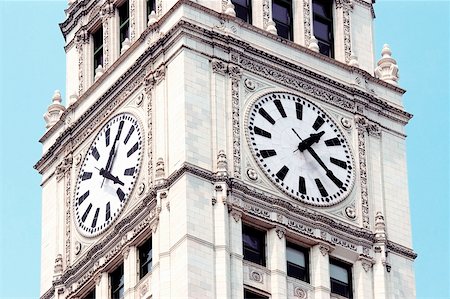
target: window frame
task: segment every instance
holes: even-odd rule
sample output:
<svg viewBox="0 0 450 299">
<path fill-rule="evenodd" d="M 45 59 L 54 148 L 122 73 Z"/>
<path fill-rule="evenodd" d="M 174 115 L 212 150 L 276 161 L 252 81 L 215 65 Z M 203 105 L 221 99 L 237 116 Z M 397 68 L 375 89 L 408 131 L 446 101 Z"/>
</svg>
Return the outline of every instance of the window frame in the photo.
<svg viewBox="0 0 450 299">
<path fill-rule="evenodd" d="M 147 16 L 146 14 L 147 23 L 149 19 L 149 16 L 153 10 L 156 14 L 157 6 L 156 0 L 146 0 L 146 8 Z"/>
<path fill-rule="evenodd" d="M 288 277 L 291 277 L 305 282 L 310 283 L 310 266 L 309 262 L 310 262 L 309 254 L 310 250 L 309 249 L 292 242 L 286 240 L 286 272 Z M 289 261 L 287 257 L 287 249 L 290 248 L 294 249 L 303 253 L 305 261 L 305 266 L 303 270 L 305 273 L 305 279 L 303 279 L 299 277 L 289 273 L 289 264 L 291 264 L 294 266 L 301 268 L 301 266 L 292 262 Z"/>
<path fill-rule="evenodd" d="M 244 6 L 236 2 L 236 0 L 233 0 L 231 1 L 235 8 L 236 16 L 238 18 L 242 20 L 247 23 L 252 24 L 252 0 L 245 0 L 246 2 L 246 6 Z M 245 19 L 238 15 L 238 11 L 237 7 L 242 7 L 245 11 L 246 9 L 246 19 Z"/>
<path fill-rule="evenodd" d="M 243 298 L 246 299 L 268 299 L 271 297 L 264 295 L 263 295 L 258 292 L 256 292 L 251 289 L 245 288 L 244 286 L 243 294 Z M 246 295 L 247 293 L 247 297 Z M 248 296 L 249 295 L 251 296 Z"/>
<path fill-rule="evenodd" d="M 332 265 L 339 267 L 343 269 L 347 272 L 347 276 L 348 284 L 346 287 L 348 291 L 348 295 L 343 294 L 339 293 L 333 292 L 333 280 L 337 283 L 344 284 L 343 282 L 336 279 L 332 278 L 331 272 L 331 268 L 330 271 L 330 293 L 335 294 L 341 296 L 345 298 L 353 299 L 353 287 L 352 278 L 353 280 L 352 271 L 353 265 L 335 258 L 331 257 L 329 258 L 330 269 Z"/>
<path fill-rule="evenodd" d="M 293 15 L 293 1 L 291 0 L 272 0 L 272 8 L 271 6 L 272 12 L 272 18 L 276 25 L 277 32 L 278 36 L 280 36 L 289 40 L 292 41 L 294 40 Z M 273 12 L 274 7 L 274 3 L 275 3 L 280 6 L 287 8 L 288 12 L 288 18 L 289 24 L 285 24 L 276 19 L 275 18 Z M 279 32 L 279 27 L 278 29 L 279 24 L 284 25 L 282 26 L 287 26 L 288 30 L 288 36 L 286 37 L 280 35 Z"/>
<path fill-rule="evenodd" d="M 110 293 L 111 299 L 119 299 L 123 298 L 123 294 L 125 290 L 124 285 L 125 287 L 124 280 L 124 265 L 123 263 L 116 267 L 115 270 L 109 273 L 110 287 Z M 118 279 L 118 284 L 116 288 L 114 284 L 118 276 L 120 276 L 121 274 L 121 278 Z M 122 290 L 122 296 L 119 295 L 121 294 L 120 290 Z"/>
<path fill-rule="evenodd" d="M 266 258 L 267 260 L 266 251 L 266 241 L 267 231 L 256 228 L 245 223 L 242 223 L 242 248 L 243 256 L 244 260 L 266 267 Z M 259 252 L 257 252 L 252 248 L 246 246 L 244 238 L 245 234 L 249 235 L 249 233 L 255 233 L 254 237 L 258 239 L 261 245 L 261 248 L 259 248 Z M 260 256 L 258 260 L 250 258 L 246 253 L 247 252 L 255 253 Z"/>
<path fill-rule="evenodd" d="M 153 252 L 152 243 L 152 237 L 148 239 L 139 246 L 137 247 L 139 263 L 139 279 L 141 279 L 149 273 L 151 273 L 152 267 Z M 150 252 L 150 259 L 147 259 L 144 263 L 142 260 L 142 250 L 147 250 L 148 248 L 147 248 L 143 246 L 148 246 L 149 244 L 149 249 L 147 252 L 146 253 Z M 151 265 L 148 267 L 149 263 Z"/>
<path fill-rule="evenodd" d="M 104 58 L 103 50 L 104 46 L 103 35 L 103 28 L 101 24 L 96 30 L 91 33 L 92 38 L 93 42 L 93 56 L 92 54 L 93 60 L 93 72 L 95 78 L 95 71 L 100 64 L 103 68 Z M 101 43 L 97 45 L 96 41 L 101 41 Z M 99 61 L 102 63 L 97 63 Z"/>
<path fill-rule="evenodd" d="M 130 29 L 130 19 L 129 0 L 125 1 L 117 8 L 119 17 L 119 47 L 121 50 L 123 41 L 127 38 L 129 39 Z M 126 15 L 124 17 L 122 13 Z"/>
<path fill-rule="evenodd" d="M 318 42 L 319 49 L 319 53 L 328 57 L 333 58 L 335 57 L 334 40 L 334 16 L 333 1 L 329 0 L 312 0 L 312 15 L 313 33 Z M 317 36 L 315 33 L 314 23 L 317 19 L 320 22 L 329 26 L 330 30 L 328 33 L 329 37 L 329 40 L 325 40 Z M 318 13 L 314 9 L 314 3 L 320 4 L 324 7 L 326 7 L 330 17 L 324 16 Z M 329 55 L 322 52 L 320 48 L 320 43 L 321 43 L 329 47 Z"/>
</svg>

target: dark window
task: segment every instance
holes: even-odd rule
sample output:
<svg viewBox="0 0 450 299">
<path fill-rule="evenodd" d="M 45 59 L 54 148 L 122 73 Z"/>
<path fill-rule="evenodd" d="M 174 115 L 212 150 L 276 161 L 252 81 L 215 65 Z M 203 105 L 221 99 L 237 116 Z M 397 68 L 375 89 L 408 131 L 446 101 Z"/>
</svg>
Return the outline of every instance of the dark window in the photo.
<svg viewBox="0 0 450 299">
<path fill-rule="evenodd" d="M 148 17 L 151 13 L 153 11 L 157 12 L 156 11 L 156 0 L 147 0 L 146 4 L 147 8 L 147 20 L 148 22 Z"/>
<path fill-rule="evenodd" d="M 120 48 L 121 46 L 123 41 L 127 38 L 129 38 L 129 6 L 128 1 L 126 1 L 118 8 L 119 14 L 119 22 L 120 42 Z"/>
<path fill-rule="evenodd" d="M 138 247 L 139 257 L 139 268 L 140 278 L 144 277 L 147 273 L 151 272 L 152 266 L 152 239 L 150 238 L 144 243 L 140 246 Z"/>
<path fill-rule="evenodd" d="M 85 299 L 95 299 L 95 287 L 93 290 L 84 297 L 82 298 Z"/>
<path fill-rule="evenodd" d="M 288 242 L 286 248 L 287 268 L 287 272 L 288 276 L 293 277 L 306 282 L 309 282 L 309 261 L 308 250 L 292 243 Z"/>
<path fill-rule="evenodd" d="M 111 273 L 110 272 L 111 290 L 111 299 L 118 299 L 123 298 L 124 292 L 124 271 L 123 264 L 122 264 L 115 270 Z"/>
<path fill-rule="evenodd" d="M 352 286 L 351 265 L 345 263 L 334 259 L 330 259 L 330 277 L 331 293 L 337 294 L 347 298 L 352 298 Z"/>
<path fill-rule="evenodd" d="M 99 65 L 103 65 L 103 30 L 101 26 L 97 31 L 93 33 L 94 51 L 94 74 L 95 76 L 95 71 Z"/>
<path fill-rule="evenodd" d="M 242 230 L 243 247 L 243 251 L 244 259 L 264 266 L 266 265 L 265 256 L 265 232 L 248 226 L 244 224 Z"/>
<path fill-rule="evenodd" d="M 292 4 L 291 0 L 272 0 L 272 16 L 273 20 L 276 24 L 277 34 L 282 37 L 293 41 L 292 15 Z"/>
<path fill-rule="evenodd" d="M 236 16 L 246 22 L 251 24 L 252 22 L 251 13 L 252 15 L 251 8 L 251 0 L 232 0 L 233 5 L 234 3 L 235 8 Z"/>
<path fill-rule="evenodd" d="M 324 55 L 331 57 L 334 57 L 333 32 L 332 0 L 312 0 L 313 8 L 313 26 L 314 36 L 318 39 L 319 52 Z"/>
<path fill-rule="evenodd" d="M 244 299 L 269 299 L 269 297 L 265 296 L 259 294 L 246 289 L 244 289 Z"/>
</svg>

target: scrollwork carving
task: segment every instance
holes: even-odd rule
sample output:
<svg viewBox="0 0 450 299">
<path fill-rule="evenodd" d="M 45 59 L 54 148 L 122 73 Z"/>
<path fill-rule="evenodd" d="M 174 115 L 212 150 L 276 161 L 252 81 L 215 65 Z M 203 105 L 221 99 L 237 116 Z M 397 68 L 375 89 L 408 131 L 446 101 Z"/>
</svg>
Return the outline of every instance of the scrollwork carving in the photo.
<svg viewBox="0 0 450 299">
<path fill-rule="evenodd" d="M 240 138 L 240 113 L 239 84 L 241 77 L 241 71 L 240 67 L 232 64 L 229 64 L 228 68 L 231 79 L 232 91 L 232 112 L 233 134 L 233 162 L 234 176 L 237 178 L 241 178 L 241 169 Z"/>
<path fill-rule="evenodd" d="M 224 75 L 227 73 L 227 67 L 226 63 L 222 61 L 217 59 L 213 59 L 211 62 L 212 69 L 214 73 L 218 73 Z"/>
<path fill-rule="evenodd" d="M 302 299 L 306 299 L 308 298 L 307 293 L 308 292 L 300 287 L 295 287 L 293 292 L 294 296 L 299 298 Z"/>
<path fill-rule="evenodd" d="M 310 1 L 312 0 L 303 0 L 303 14 L 304 32 L 305 42 L 305 46 L 308 47 L 311 39 L 311 20 Z"/>
<path fill-rule="evenodd" d="M 249 279 L 259 283 L 263 283 L 263 273 L 260 272 L 253 269 L 253 270 L 250 271 L 249 275 Z"/>
</svg>

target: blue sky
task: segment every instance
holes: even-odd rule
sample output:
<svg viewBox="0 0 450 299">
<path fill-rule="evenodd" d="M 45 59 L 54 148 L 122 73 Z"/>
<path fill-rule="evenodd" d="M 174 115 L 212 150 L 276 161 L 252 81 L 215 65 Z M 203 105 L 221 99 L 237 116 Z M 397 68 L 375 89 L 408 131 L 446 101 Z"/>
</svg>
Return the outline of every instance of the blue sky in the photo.
<svg viewBox="0 0 450 299">
<path fill-rule="evenodd" d="M 0 1 L 0 217 L 0 298 L 37 298 L 39 294 L 40 252 L 40 214 L 41 202 L 40 176 L 32 167 L 41 156 L 41 147 L 38 141 L 46 128 L 42 116 L 50 102 L 55 89 L 65 90 L 65 77 L 64 42 L 57 23 L 63 21 L 67 1 Z M 403 99 L 407 110 L 415 115 L 407 127 L 407 146 L 409 182 L 414 249 L 419 255 L 415 263 L 417 291 L 418 298 L 450 298 L 449 224 L 449 114 L 449 81 L 450 1 L 386 1 L 378 0 L 375 5 L 376 54 L 378 58 L 384 43 L 389 43 L 400 70 L 400 86 L 408 90 Z"/>
</svg>

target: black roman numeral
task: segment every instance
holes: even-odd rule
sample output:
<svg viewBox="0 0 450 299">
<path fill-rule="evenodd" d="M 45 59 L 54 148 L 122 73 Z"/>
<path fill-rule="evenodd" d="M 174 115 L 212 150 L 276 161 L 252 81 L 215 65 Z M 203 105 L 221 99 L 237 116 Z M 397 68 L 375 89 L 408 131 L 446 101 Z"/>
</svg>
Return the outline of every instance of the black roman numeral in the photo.
<svg viewBox="0 0 450 299">
<path fill-rule="evenodd" d="M 129 140 L 131 136 L 135 129 L 136 128 L 132 125 L 124 141 L 124 145 L 125 143 L 126 145 Z"/>
<path fill-rule="evenodd" d="M 136 142 L 132 148 L 127 152 L 127 157 L 130 157 L 138 148 L 138 142 Z"/>
<path fill-rule="evenodd" d="M 274 100 L 274 103 L 282 117 L 284 118 L 288 117 L 287 116 L 280 100 Z"/>
<path fill-rule="evenodd" d="M 316 178 L 318 179 L 315 179 L 315 182 L 322 197 L 324 197 L 328 196 L 328 194 L 326 190 L 320 180 L 320 179 Z"/>
<path fill-rule="evenodd" d="M 276 175 L 278 179 L 282 180 L 283 181 L 287 174 L 289 170 L 290 169 L 286 166 L 283 166 L 277 173 Z"/>
<path fill-rule="evenodd" d="M 109 220 L 110 216 L 111 218 L 110 209 L 110 203 L 109 201 L 106 205 L 106 210 L 105 217 L 106 221 Z"/>
<path fill-rule="evenodd" d="M 82 218 L 82 222 L 86 222 L 85 221 L 92 207 L 92 203 L 90 203 L 83 215 Z"/>
<path fill-rule="evenodd" d="M 299 184 L 298 191 L 303 194 L 306 194 L 306 186 L 304 177 L 300 176 L 299 177 Z"/>
<path fill-rule="evenodd" d="M 97 208 L 93 219 L 91 227 L 94 228 L 96 227 L 98 216 L 100 208 Z"/>
<path fill-rule="evenodd" d="M 117 195 L 122 202 L 123 202 L 125 198 L 125 194 L 122 190 L 121 188 L 118 188 L 116 192 Z"/>
<path fill-rule="evenodd" d="M 330 158 L 330 162 L 342 168 L 347 169 L 347 163 L 344 161 L 331 157 Z"/>
<path fill-rule="evenodd" d="M 108 128 L 105 133 L 105 137 L 106 147 L 108 147 L 110 143 L 110 128 Z"/>
<path fill-rule="evenodd" d="M 260 152 L 263 158 L 271 157 L 276 155 L 277 154 L 275 150 L 271 149 L 269 150 L 261 150 Z"/>
<path fill-rule="evenodd" d="M 325 121 L 319 116 L 318 116 L 315 121 L 313 125 L 313 129 L 317 131 L 323 124 Z"/>
<path fill-rule="evenodd" d="M 303 107 L 300 103 L 296 102 L 295 105 L 296 103 L 296 113 L 297 119 L 302 120 L 303 108 Z"/>
<path fill-rule="evenodd" d="M 91 179 L 92 175 L 92 173 L 90 172 L 84 172 L 82 176 L 81 177 L 82 181 L 89 179 Z"/>
<path fill-rule="evenodd" d="M 90 190 L 86 191 L 83 195 L 78 198 L 78 204 L 81 205 L 84 200 L 89 196 L 89 191 Z"/>
<path fill-rule="evenodd" d="M 275 124 L 275 120 L 266 112 L 264 108 L 260 108 L 258 111 L 261 116 L 262 116 L 273 125 Z"/>
<path fill-rule="evenodd" d="M 100 157 L 100 155 L 96 147 L 93 147 L 92 150 L 92 156 L 98 161 Z"/>
<path fill-rule="evenodd" d="M 128 176 L 132 176 L 133 175 L 135 171 L 135 167 L 131 167 L 133 168 L 129 168 L 125 169 L 124 174 L 124 175 Z"/>
<path fill-rule="evenodd" d="M 254 129 L 254 133 L 261 136 L 269 138 L 271 138 L 271 133 L 268 132 L 260 128 L 255 126 Z"/>
<path fill-rule="evenodd" d="M 328 146 L 336 146 L 341 145 L 341 144 L 340 140 L 336 137 L 328 140 L 325 140 L 325 144 Z"/>
</svg>

